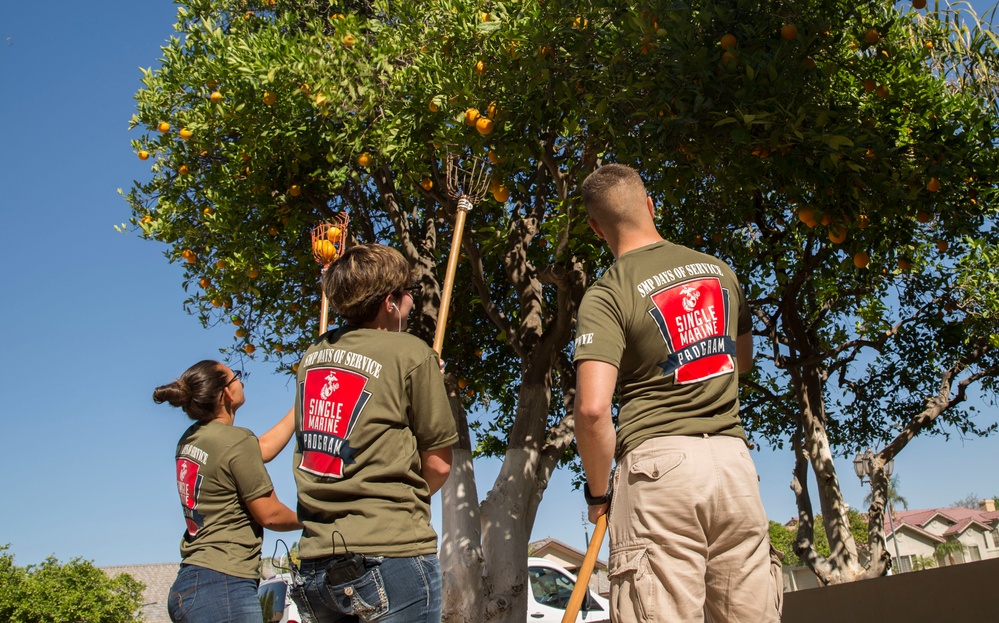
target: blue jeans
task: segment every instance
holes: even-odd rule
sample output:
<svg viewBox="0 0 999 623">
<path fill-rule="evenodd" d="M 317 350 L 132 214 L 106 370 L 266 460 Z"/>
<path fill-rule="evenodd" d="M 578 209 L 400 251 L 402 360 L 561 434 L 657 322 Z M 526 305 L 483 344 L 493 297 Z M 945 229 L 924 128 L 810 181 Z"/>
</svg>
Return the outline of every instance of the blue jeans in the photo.
<svg viewBox="0 0 999 623">
<path fill-rule="evenodd" d="M 331 558 L 302 560 L 301 571 L 291 592 L 302 616 L 311 623 L 350 623 L 376 621 L 383 623 L 437 623 L 441 622 L 442 604 L 441 594 L 442 586 L 439 562 L 436 554 L 404 558 L 365 557 L 365 572 L 359 578 L 330 587 L 326 582 L 326 568 Z"/>
<path fill-rule="evenodd" d="M 236 577 L 194 565 L 182 564 L 168 597 L 168 612 L 171 620 L 175 623 L 261 623 L 263 616 L 257 592 L 258 580 Z"/>
</svg>

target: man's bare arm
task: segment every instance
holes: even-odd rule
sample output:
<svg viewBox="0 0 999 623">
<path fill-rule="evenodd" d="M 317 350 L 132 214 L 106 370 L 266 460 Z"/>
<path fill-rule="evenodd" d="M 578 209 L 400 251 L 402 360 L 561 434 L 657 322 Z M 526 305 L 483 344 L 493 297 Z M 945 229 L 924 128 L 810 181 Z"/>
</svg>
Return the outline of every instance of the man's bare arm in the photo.
<svg viewBox="0 0 999 623">
<path fill-rule="evenodd" d="M 578 363 L 574 416 L 576 441 L 591 495 L 598 497 L 606 493 L 613 463 L 616 440 L 616 432 L 613 425 L 611 408 L 618 370 L 615 365 L 593 360 L 585 360 Z M 607 512 L 608 504 L 590 507 L 590 520 L 595 521 L 601 515 Z"/>
</svg>

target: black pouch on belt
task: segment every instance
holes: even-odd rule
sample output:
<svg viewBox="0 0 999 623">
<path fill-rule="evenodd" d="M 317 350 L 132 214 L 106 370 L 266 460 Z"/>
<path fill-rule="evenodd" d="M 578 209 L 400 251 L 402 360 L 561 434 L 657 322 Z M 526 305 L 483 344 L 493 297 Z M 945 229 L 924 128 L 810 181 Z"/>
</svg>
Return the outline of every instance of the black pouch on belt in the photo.
<svg viewBox="0 0 999 623">
<path fill-rule="evenodd" d="M 365 573 L 366 569 L 363 555 L 356 553 L 349 553 L 346 555 L 334 557 L 326 568 L 326 572 L 325 583 L 329 586 L 333 586 L 343 584 L 361 577 Z"/>
</svg>

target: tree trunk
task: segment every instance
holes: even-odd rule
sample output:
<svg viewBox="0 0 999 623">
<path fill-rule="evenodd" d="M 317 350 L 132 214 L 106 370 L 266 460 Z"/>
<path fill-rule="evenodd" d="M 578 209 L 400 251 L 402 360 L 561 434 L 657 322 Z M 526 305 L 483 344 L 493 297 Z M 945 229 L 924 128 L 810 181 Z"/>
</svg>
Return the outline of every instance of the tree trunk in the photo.
<svg viewBox="0 0 999 623">
<path fill-rule="evenodd" d="M 471 448 L 455 446 L 451 475 L 442 490 L 443 532 L 441 558 L 444 575 L 444 623 L 494 622 L 522 623 L 526 615 L 528 582 L 526 570 L 529 540 L 540 497 L 536 490 L 545 487 L 548 471 L 538 469 L 542 456 L 540 450 L 545 440 L 545 425 L 551 394 L 546 382 L 525 382 L 520 387 L 515 424 L 503 465 L 492 488 L 482 503 L 478 505 Z"/>
</svg>

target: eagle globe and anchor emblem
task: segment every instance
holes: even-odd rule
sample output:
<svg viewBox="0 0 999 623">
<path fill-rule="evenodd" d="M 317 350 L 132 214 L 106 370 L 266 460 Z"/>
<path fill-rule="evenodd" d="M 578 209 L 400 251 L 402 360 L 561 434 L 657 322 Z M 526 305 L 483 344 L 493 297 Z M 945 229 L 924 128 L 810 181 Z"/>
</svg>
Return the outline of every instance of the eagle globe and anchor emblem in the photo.
<svg viewBox="0 0 999 623">
<path fill-rule="evenodd" d="M 701 295 L 698 289 L 689 285 L 685 285 L 681 290 L 681 295 L 683 295 L 682 304 L 685 311 L 690 312 L 694 310 Z"/>
<path fill-rule="evenodd" d="M 320 395 L 323 400 L 327 400 L 339 387 L 339 383 L 337 378 L 335 372 L 331 371 L 325 379 L 325 384 L 320 391 Z"/>
</svg>

